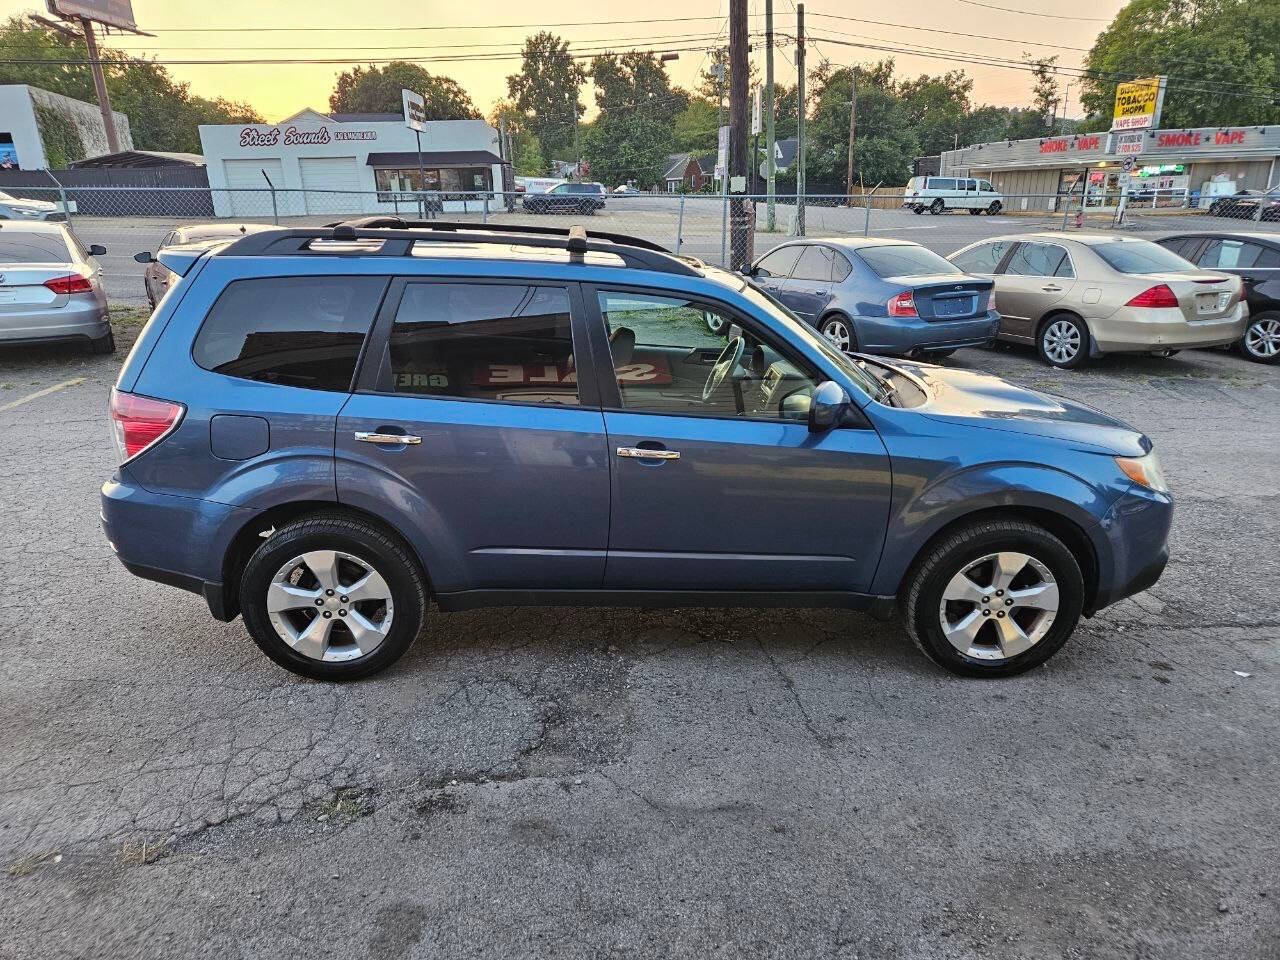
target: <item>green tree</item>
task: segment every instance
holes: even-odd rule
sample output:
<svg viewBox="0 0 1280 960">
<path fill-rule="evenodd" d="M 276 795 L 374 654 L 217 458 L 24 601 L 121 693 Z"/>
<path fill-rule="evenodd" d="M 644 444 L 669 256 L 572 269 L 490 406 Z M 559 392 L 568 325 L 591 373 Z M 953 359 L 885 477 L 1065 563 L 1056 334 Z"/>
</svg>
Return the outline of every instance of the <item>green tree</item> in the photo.
<svg viewBox="0 0 1280 960">
<path fill-rule="evenodd" d="M 1085 60 L 1086 74 L 1081 102 L 1089 115 L 1089 129 L 1106 129 L 1111 123 L 1116 84 L 1121 80 L 1162 75 L 1170 75 L 1163 108 L 1163 127 L 1270 124 L 1280 122 L 1276 91 L 1280 86 L 1280 4 L 1274 0 L 1134 0 L 1121 8 L 1109 26 L 1100 33 Z"/>
<path fill-rule="evenodd" d="M 717 105 L 720 97 L 724 97 L 726 122 L 727 124 L 728 101 L 731 84 L 731 73 L 728 47 L 720 47 L 709 52 L 710 63 L 700 73 L 696 89 L 697 93 L 711 102 L 713 106 Z M 749 63 L 749 85 L 754 85 L 758 79 L 758 71 L 754 63 Z M 723 80 L 718 79 L 718 72 L 723 69 Z"/>
<path fill-rule="evenodd" d="M 591 72 L 599 114 L 583 137 L 582 156 L 590 165 L 592 178 L 611 185 L 633 179 L 644 187 L 656 184 L 662 175 L 673 141 L 674 120 L 687 103 L 683 92 L 672 91 L 663 63 L 652 53 L 628 52 L 621 54 L 604 54 L 593 59 Z"/>
<path fill-rule="evenodd" d="M 516 174 L 522 176 L 545 176 L 549 169 L 538 138 L 529 128 L 528 118 L 510 100 L 500 100 L 493 107 L 488 118 L 491 125 L 500 130 L 505 125 L 511 144 L 511 161 Z"/>
<path fill-rule="evenodd" d="M 531 132 L 537 137 L 549 159 L 567 159 L 575 144 L 575 128 L 585 109 L 580 98 L 581 87 L 586 78 L 586 70 L 569 54 L 568 43 L 549 32 L 544 31 L 525 39 L 520 72 L 507 77 L 508 93 L 518 108 L 527 118 Z"/>
<path fill-rule="evenodd" d="M 191 95 L 188 84 L 176 82 L 162 65 L 104 46 L 99 51 L 104 62 L 104 73 L 113 109 L 127 115 L 135 148 L 196 153 L 201 150 L 197 126 L 202 123 L 261 122 L 261 117 L 249 106 L 221 100 L 211 100 Z M 4 49 L 9 60 L 86 60 L 88 54 L 83 42 L 21 17 L 12 17 L 0 26 L 0 49 Z M 27 84 L 84 101 L 97 102 L 90 70 L 86 64 L 38 63 L 0 63 L 0 84 Z"/>
<path fill-rule="evenodd" d="M 919 143 L 909 121 L 907 111 L 893 84 L 891 61 L 885 61 L 868 67 L 826 67 L 814 73 L 815 80 L 812 117 L 807 124 L 807 152 L 806 185 L 810 192 L 826 191 L 843 193 L 846 187 L 849 117 L 852 89 L 851 80 L 856 73 L 858 87 L 857 134 L 854 161 L 854 180 L 898 186 L 910 176 L 911 162 L 920 152 Z"/>
<path fill-rule="evenodd" d="M 673 128 L 672 150 L 676 152 L 701 153 L 715 150 L 717 146 L 717 108 L 714 103 L 701 96 L 686 93 L 688 100 L 687 106 L 675 116 Z"/>
<path fill-rule="evenodd" d="M 433 120 L 471 119 L 480 116 L 468 94 L 451 78 L 434 75 L 419 65 L 401 61 L 394 61 L 384 66 L 355 67 L 339 74 L 329 101 L 331 111 L 338 113 L 400 113 L 403 107 L 402 90 L 409 89 L 424 97 L 426 119 Z"/>
<path fill-rule="evenodd" d="M 953 149 L 963 131 L 965 118 L 969 110 L 969 97 L 974 83 L 962 70 L 953 70 L 939 76 L 923 74 L 914 79 L 900 82 L 897 86 L 897 92 L 907 116 L 911 129 L 916 133 L 921 154 L 930 155 Z"/>
</svg>

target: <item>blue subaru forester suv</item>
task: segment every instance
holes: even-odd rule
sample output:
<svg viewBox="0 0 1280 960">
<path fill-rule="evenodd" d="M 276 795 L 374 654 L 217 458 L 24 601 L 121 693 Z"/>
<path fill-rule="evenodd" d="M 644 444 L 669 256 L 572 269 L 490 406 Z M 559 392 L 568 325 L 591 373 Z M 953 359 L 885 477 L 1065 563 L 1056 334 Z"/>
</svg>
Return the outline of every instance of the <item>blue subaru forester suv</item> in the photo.
<svg viewBox="0 0 1280 960">
<path fill-rule="evenodd" d="M 1067 641 L 1080 617 L 1153 584 L 1165 566 L 1172 505 L 1148 437 L 1097 411 L 974 372 L 843 354 L 749 280 L 626 236 L 560 229 L 367 218 L 328 227 L 274 230 L 158 254 L 177 277 L 122 368 L 110 405 L 121 465 L 102 490 L 103 529 L 126 568 L 141 576 L 200 593 L 221 621 L 241 615 L 254 640 L 277 664 L 310 677 L 338 680 L 366 675 L 394 663 L 421 632 L 430 598 L 443 610 L 510 604 L 843 606 L 888 616 L 900 605 L 908 633 L 932 660 L 963 675 L 1008 676 L 1042 663 Z"/>
</svg>

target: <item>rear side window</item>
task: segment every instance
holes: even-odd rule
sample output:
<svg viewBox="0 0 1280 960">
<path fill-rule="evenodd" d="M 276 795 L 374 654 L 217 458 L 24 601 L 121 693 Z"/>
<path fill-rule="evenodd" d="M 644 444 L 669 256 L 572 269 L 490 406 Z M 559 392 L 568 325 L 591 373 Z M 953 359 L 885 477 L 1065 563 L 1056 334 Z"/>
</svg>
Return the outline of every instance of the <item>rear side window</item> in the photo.
<svg viewBox="0 0 1280 960">
<path fill-rule="evenodd" d="M 818 282 L 831 282 L 833 269 L 832 265 L 833 255 L 832 251 L 825 247 L 813 245 L 805 247 L 798 263 L 792 273 L 791 279 L 796 280 Z"/>
<path fill-rule="evenodd" d="M 1280 257 L 1275 250 L 1259 244 L 1226 239 L 1212 241 L 1198 260 L 1199 266 L 1233 269 L 1240 269 L 1253 267 L 1266 268 L 1274 268 L 1280 265 Z"/>
<path fill-rule="evenodd" d="M 936 190 L 956 190 L 957 180 L 950 178 L 930 178 L 928 182 L 928 188 Z"/>
<path fill-rule="evenodd" d="M 569 295 L 564 287 L 518 284 L 459 283 L 408 283 L 399 304 L 387 348 L 387 365 L 392 380 L 388 388 L 402 394 L 543 404 L 578 405 L 580 401 L 573 355 Z"/>
<path fill-rule="evenodd" d="M 1010 247 L 1010 241 L 994 241 L 984 243 L 952 256 L 950 261 L 962 271 L 979 274 L 994 274 Z"/>
<path fill-rule="evenodd" d="M 1025 242 L 1020 244 L 1005 269 L 1005 274 L 1012 275 L 1050 277 L 1074 277 L 1068 255 L 1064 248 L 1053 244 L 1046 244 Z"/>
<path fill-rule="evenodd" d="M 228 284 L 206 317 L 193 346 L 193 359 L 204 369 L 234 377 L 304 388 L 346 392 L 350 389 L 359 353 L 380 303 L 388 280 L 381 277 L 305 277 L 244 279 Z"/>
<path fill-rule="evenodd" d="M 860 248 L 856 253 L 878 277 L 882 278 L 961 273 L 956 266 L 924 247 L 904 244 L 900 245 L 873 246 Z"/>
</svg>

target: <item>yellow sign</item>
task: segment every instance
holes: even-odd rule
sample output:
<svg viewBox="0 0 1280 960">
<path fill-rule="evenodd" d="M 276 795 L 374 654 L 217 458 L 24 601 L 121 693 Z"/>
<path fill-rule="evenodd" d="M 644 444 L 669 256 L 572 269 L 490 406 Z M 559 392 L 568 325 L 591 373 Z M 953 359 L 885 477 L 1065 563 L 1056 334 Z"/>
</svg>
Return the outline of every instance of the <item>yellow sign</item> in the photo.
<svg viewBox="0 0 1280 960">
<path fill-rule="evenodd" d="M 1159 104 L 1162 84 L 1162 78 L 1144 78 L 1129 82 L 1117 84 L 1112 129 L 1117 130 L 1148 128 L 1154 125 Z"/>
</svg>

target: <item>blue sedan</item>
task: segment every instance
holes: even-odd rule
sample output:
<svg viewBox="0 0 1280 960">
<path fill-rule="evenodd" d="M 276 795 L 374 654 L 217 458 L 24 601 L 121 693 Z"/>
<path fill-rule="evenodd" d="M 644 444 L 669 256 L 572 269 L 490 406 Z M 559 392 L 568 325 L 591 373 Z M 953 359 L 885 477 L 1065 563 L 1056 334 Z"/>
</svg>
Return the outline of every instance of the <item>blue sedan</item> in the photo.
<svg viewBox="0 0 1280 960">
<path fill-rule="evenodd" d="M 918 244 L 906 241 L 865 238 L 800 239 L 782 244 L 758 259 L 749 272 L 758 284 L 843 351 L 883 354 L 944 356 L 961 347 L 988 345 L 998 333 L 999 317 L 994 308 L 993 281 L 964 274 L 940 256 Z"/>
</svg>

